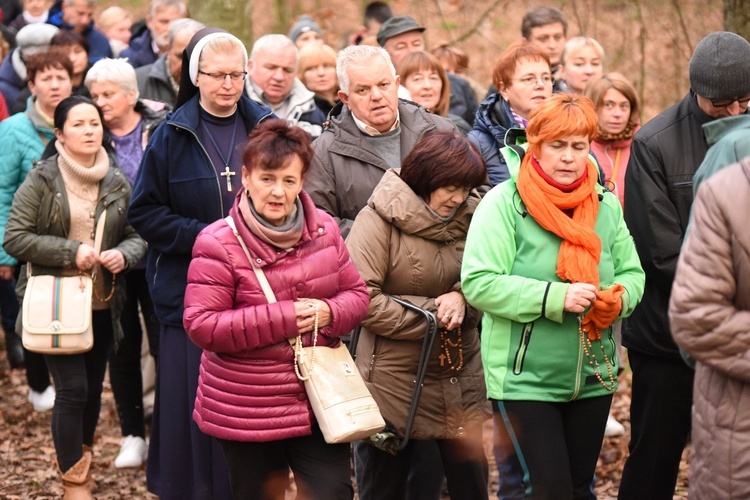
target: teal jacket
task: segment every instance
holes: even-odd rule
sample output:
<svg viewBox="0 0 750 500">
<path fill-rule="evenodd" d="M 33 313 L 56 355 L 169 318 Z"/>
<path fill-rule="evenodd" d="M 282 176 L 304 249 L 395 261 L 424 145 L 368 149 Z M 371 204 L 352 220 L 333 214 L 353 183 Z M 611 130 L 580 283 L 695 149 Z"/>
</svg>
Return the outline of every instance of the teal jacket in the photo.
<svg viewBox="0 0 750 500">
<path fill-rule="evenodd" d="M 718 171 L 750 155 L 750 115 L 743 114 L 736 116 L 728 117 L 706 123 L 702 126 L 708 145 L 709 149 L 693 179 L 694 195 L 696 195 L 699 185 Z"/>
<path fill-rule="evenodd" d="M 516 188 L 520 158 L 510 147 L 500 151 L 506 158 L 511 178 L 491 190 L 479 204 L 468 232 L 461 273 L 463 294 L 471 305 L 484 312 L 481 340 L 481 350 L 488 395 L 491 399 L 560 402 L 612 394 L 617 384 L 610 384 L 610 371 L 615 382 L 618 368 L 615 343 L 611 327 L 603 332 L 601 341 L 592 342 L 589 361 L 581 344 L 577 315 L 563 311 L 564 301 L 569 284 L 561 281 L 556 272 L 558 250 L 562 240 L 544 229 L 528 214 Z M 596 185 L 601 200 L 595 230 L 603 242 L 599 267 L 601 288 L 605 289 L 617 283 L 625 287 L 621 317 L 629 316 L 642 297 L 645 278 L 634 243 L 626 226 L 618 198 Z M 605 389 L 593 372 L 596 362 L 602 379 L 611 389 Z M 607 356 L 609 367 L 605 366 L 603 353 Z"/>
<path fill-rule="evenodd" d="M 44 123 L 34 107 L 33 98 L 29 98 L 26 112 L 16 114 L 0 123 L 0 241 L 3 240 L 6 226 L 14 195 L 32 168 L 34 161 L 39 160 L 47 142 L 54 137 L 53 128 Z M 0 247 L 0 265 L 11 266 L 16 265 L 17 260 L 9 255 Z"/>
</svg>

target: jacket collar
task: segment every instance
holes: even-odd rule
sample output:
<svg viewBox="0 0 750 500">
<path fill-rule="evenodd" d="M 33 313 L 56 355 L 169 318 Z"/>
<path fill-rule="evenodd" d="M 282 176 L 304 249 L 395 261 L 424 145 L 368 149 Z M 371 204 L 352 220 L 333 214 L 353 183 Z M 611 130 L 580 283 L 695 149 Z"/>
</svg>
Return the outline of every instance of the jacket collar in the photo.
<svg viewBox="0 0 750 500">
<path fill-rule="evenodd" d="M 429 209 L 427 203 L 416 195 L 400 177 L 394 169 L 386 171 L 367 204 L 385 221 L 392 224 L 404 233 L 414 235 L 425 239 L 443 242 L 449 242 L 465 238 L 472 215 L 479 202 L 479 196 L 474 189 L 463 204 L 459 207 L 451 220 L 445 222 L 437 218 Z"/>
<path fill-rule="evenodd" d="M 507 129 L 521 127 L 513 118 L 509 105 L 502 97 L 499 92 L 491 95 L 480 104 L 476 116 L 474 128 L 493 136 L 498 143 L 503 143 L 505 134 Z"/>
<path fill-rule="evenodd" d="M 230 211 L 240 236 L 247 245 L 250 255 L 257 260 L 253 263 L 259 267 L 271 265 L 286 255 L 286 251 L 274 247 L 258 239 L 251 231 L 244 221 L 243 217 L 239 212 L 238 206 L 240 197 L 245 195 L 245 190 L 240 190 Z M 299 197 L 303 206 L 305 222 L 301 238 L 295 248 L 324 235 L 326 231 L 324 223 L 313 201 L 305 191 L 301 191 Z"/>
<path fill-rule="evenodd" d="M 390 168 L 373 147 L 365 138 L 365 134 L 359 130 L 354 121 L 350 109 L 341 102 L 332 109 L 329 115 L 330 120 L 329 126 L 323 133 L 334 133 L 334 138 L 329 147 L 330 152 L 354 158 L 382 169 L 386 171 Z M 401 132 L 401 144 L 402 158 L 421 137 L 435 128 L 434 122 L 428 118 L 428 113 L 421 107 L 399 99 L 398 108 Z"/>
<path fill-rule="evenodd" d="M 41 177 L 51 186 L 64 186 L 64 182 L 58 164 L 58 154 L 55 154 L 46 159 L 35 162 L 34 167 Z M 121 193 L 120 187 L 124 182 L 125 178 L 122 172 L 119 168 L 109 168 L 105 176 L 99 183 L 99 189 L 100 197 L 111 192 Z"/>
<path fill-rule="evenodd" d="M 168 116 L 167 119 L 168 123 L 188 130 L 197 135 L 197 130 L 200 113 L 199 94 L 196 94 L 182 106 Z M 238 109 L 248 131 L 252 129 L 259 122 L 273 115 L 271 110 L 254 102 L 242 95 L 238 103 Z"/>
<path fill-rule="evenodd" d="M 711 146 L 717 142 L 723 137 L 731 132 L 740 129 L 750 129 L 750 115 L 746 114 L 740 114 L 742 115 L 733 116 L 719 119 L 703 124 L 702 127 L 709 146 Z"/>
</svg>

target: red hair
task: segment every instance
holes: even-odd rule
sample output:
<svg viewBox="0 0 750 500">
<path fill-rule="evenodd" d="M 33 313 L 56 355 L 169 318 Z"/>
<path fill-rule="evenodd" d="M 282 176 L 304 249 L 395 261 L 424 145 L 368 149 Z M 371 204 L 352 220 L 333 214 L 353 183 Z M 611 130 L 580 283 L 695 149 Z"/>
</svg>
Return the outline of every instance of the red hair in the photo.
<svg viewBox="0 0 750 500">
<path fill-rule="evenodd" d="M 530 118 L 526 131 L 526 135 L 529 146 L 529 152 L 536 155 L 542 143 L 553 142 L 562 138 L 574 135 L 586 135 L 590 142 L 597 134 L 598 117 L 592 101 L 588 97 L 562 92 L 558 92 L 545 100 L 538 108 L 531 112 Z"/>
<path fill-rule="evenodd" d="M 512 44 L 505 50 L 496 63 L 493 69 L 492 77 L 493 83 L 498 90 L 504 90 L 509 86 L 519 64 L 522 60 L 539 61 L 545 62 L 550 68 L 551 74 L 551 65 L 549 57 L 546 53 L 535 44 L 524 39 Z"/>
<path fill-rule="evenodd" d="M 303 165 L 302 172 L 303 178 L 309 169 L 313 155 L 313 151 L 309 134 L 297 126 L 290 125 L 286 120 L 278 119 L 271 119 L 262 122 L 253 129 L 243 152 L 243 164 L 249 173 L 256 168 L 267 170 L 274 170 L 282 168 L 295 156 L 299 157 Z"/>
</svg>

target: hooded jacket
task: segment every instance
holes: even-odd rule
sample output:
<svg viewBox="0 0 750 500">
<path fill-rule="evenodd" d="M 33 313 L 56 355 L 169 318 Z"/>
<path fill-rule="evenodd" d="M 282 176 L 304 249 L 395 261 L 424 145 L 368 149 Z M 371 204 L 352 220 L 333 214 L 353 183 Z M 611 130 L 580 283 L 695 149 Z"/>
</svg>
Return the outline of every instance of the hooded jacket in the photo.
<svg viewBox="0 0 750 500">
<path fill-rule="evenodd" d="M 244 192 L 238 194 L 230 213 L 255 265 L 261 268 L 278 302 L 269 304 L 252 267 L 231 228 L 223 218 L 209 226 L 197 237 L 188 274 L 188 285 L 185 295 L 184 327 L 194 343 L 203 349 L 198 387 L 193 418 L 204 433 L 223 439 L 257 442 L 272 441 L 309 435 L 314 417 L 302 382 L 297 378 L 292 361 L 294 354 L 288 340 L 298 336 L 294 303 L 299 297 L 323 299 L 331 309 L 332 323 L 318 332 L 317 345 L 332 347 L 338 344 L 337 338 L 353 329 L 365 315 L 369 301 L 365 286 L 350 258 L 335 222 L 324 212 L 317 210 L 307 193 L 300 193 L 305 219 L 301 239 L 287 252 L 262 241 L 251 232 L 237 204 Z M 304 346 L 311 346 L 311 334 L 304 334 Z"/>
<path fill-rule="evenodd" d="M 750 497 L 750 484 L 746 479 L 750 464 L 750 390 L 750 344 L 748 340 L 748 325 L 750 321 L 750 239 L 747 223 L 748 206 L 750 202 L 750 159 L 747 158 L 718 172 L 700 186 L 693 208 L 693 221 L 678 262 L 670 304 L 669 313 L 674 341 L 697 361 L 694 386 L 692 421 L 692 446 L 690 474 L 690 497 L 697 499 L 741 499 Z"/>
<path fill-rule="evenodd" d="M 502 183 L 510 177 L 504 157 L 500 153 L 500 149 L 506 146 L 506 131 L 511 128 L 523 128 L 513 118 L 509 105 L 498 92 L 486 98 L 480 105 L 477 111 L 473 128 L 468 135 L 469 140 L 478 148 L 487 165 L 490 183 L 493 186 Z"/>
<path fill-rule="evenodd" d="M 693 177 L 709 148 L 701 125 L 715 120 L 698 107 L 695 93 L 691 90 L 683 99 L 647 123 L 634 135 L 625 180 L 627 187 L 625 194 L 624 216 L 638 250 L 642 266 L 648 277 L 643 297 L 643 303 L 623 325 L 623 346 L 645 354 L 680 359 L 679 351 L 671 336 L 668 318 L 668 305 L 677 262 L 688 224 L 693 197 Z"/>
<path fill-rule="evenodd" d="M 431 212 L 426 203 L 405 184 L 394 170 L 388 170 L 384 175 L 366 206 L 357 217 L 347 240 L 351 256 L 366 284 L 372 300 L 360 334 L 356 363 L 385 420 L 403 436 L 426 326 L 422 317 L 398 304 L 384 294 L 397 296 L 432 312 L 437 312 L 434 298 L 452 291 L 461 291 L 460 270 L 466 235 L 472 215 L 479 201 L 477 193 L 473 192 L 457 210 L 453 218 L 445 223 Z M 456 373 L 447 362 L 441 365 L 440 356 L 444 356 L 437 339 L 430 356 L 428 369 L 411 437 L 415 439 L 452 439 L 462 437 L 469 426 L 475 428 L 492 415 L 487 401 L 479 350 L 478 313 L 469 306 L 462 328 L 463 367 Z M 454 348 L 452 360 L 454 366 L 459 364 L 459 352 Z"/>
<path fill-rule="evenodd" d="M 145 151 L 133 192 L 133 199 L 128 212 L 128 219 L 148 244 L 146 275 L 156 314 L 161 323 L 182 328 L 184 290 L 187 284 L 187 272 L 193 246 L 198 233 L 209 224 L 224 217 L 230 207 L 224 207 L 220 190 L 222 185 L 205 147 L 198 139 L 199 109 L 199 95 L 195 95 L 168 117 L 164 123 L 156 129 Z M 273 115 L 267 109 L 243 97 L 238 102 L 239 111 L 248 131 L 262 120 Z"/>
<path fill-rule="evenodd" d="M 0 184 L 0 242 L 4 234 L 14 196 L 36 161 L 40 159 L 47 143 L 54 138 L 53 128 L 46 123 L 36 110 L 34 98 L 29 98 L 26 112 L 16 114 L 0 123 Z M 13 266 L 17 264 L 17 260 L 0 247 L 0 265 Z"/>
<path fill-rule="evenodd" d="M 307 132 L 314 139 L 320 136 L 322 132 L 322 125 L 326 120 L 326 116 L 317 106 L 314 99 L 315 94 L 307 89 L 298 78 L 295 77 L 293 87 L 289 94 L 284 100 L 290 102 L 285 102 L 282 107 L 287 111 L 286 115 L 281 115 L 274 109 L 277 117 L 288 121 L 292 124 L 298 126 Z M 245 92 L 250 99 L 261 105 L 273 108 L 270 104 L 264 101 L 256 91 L 250 78 L 248 78 L 245 87 Z"/>
<path fill-rule="evenodd" d="M 745 114 L 712 121 L 703 125 L 703 129 L 710 148 L 700 166 L 696 172 L 693 181 L 693 190 L 695 195 L 700 184 L 718 171 L 745 158 L 750 155 L 750 115 Z"/>
<path fill-rule="evenodd" d="M 70 212 L 64 180 L 58 166 L 58 155 L 53 155 L 48 159 L 38 162 L 16 193 L 5 231 L 3 247 L 7 253 L 22 261 L 33 263 L 33 273 L 58 275 L 76 268 L 75 257 L 81 242 L 67 239 L 70 226 Z M 99 183 L 99 197 L 95 212 L 96 221 L 103 210 L 108 212 L 102 242 L 102 250 L 117 249 L 124 255 L 126 267 L 136 264 L 145 254 L 145 243 L 126 220 L 125 216 L 131 193 L 131 188 L 120 169 L 111 165 L 105 176 Z M 110 303 L 115 341 L 121 339 L 123 334 L 120 319 L 126 297 L 122 279 L 114 282 L 115 293 Z M 16 287 L 19 303 L 22 303 L 26 285 L 26 264 L 21 270 Z M 106 268 L 102 268 L 99 277 L 104 281 L 107 294 L 113 277 Z M 22 311 L 17 318 L 17 330 L 20 334 L 22 322 Z"/>
<path fill-rule="evenodd" d="M 482 330 L 482 354 L 488 397 L 499 400 L 545 401 L 559 403 L 611 394 L 616 390 L 617 362 L 616 346 L 611 327 L 602 332 L 602 341 L 592 341 L 590 361 L 585 354 L 578 326 L 579 315 L 564 311 L 564 302 L 569 283 L 561 281 L 556 272 L 561 238 L 543 228 L 528 214 L 516 186 L 520 164 L 517 152 L 507 146 L 503 150 L 512 178 L 493 189 L 484 197 L 474 216 L 467 238 L 461 274 L 463 291 L 469 304 L 484 312 Z M 631 237 L 623 219 L 621 206 L 616 197 L 597 183 L 595 188 L 600 197 L 598 214 L 594 228 L 600 239 L 602 249 L 599 264 L 600 290 L 619 283 L 625 287 L 620 318 L 629 316 L 641 300 L 645 278 Z M 597 378 L 590 363 L 595 356 L 599 365 L 598 371 L 604 382 L 611 385 L 608 391 Z M 608 367 L 602 354 L 607 355 Z"/>
<path fill-rule="evenodd" d="M 340 103 L 331 111 L 329 125 L 313 145 L 315 152 L 310 170 L 305 181 L 305 188 L 317 206 L 334 217 L 341 229 L 342 236 L 346 237 L 356 216 L 364 206 L 385 172 L 390 168 L 356 125 L 348 107 Z M 402 161 L 425 134 L 434 130 L 457 130 L 454 124 L 448 119 L 429 113 L 420 106 L 399 100 L 398 105 L 401 131 L 400 140 Z"/>
</svg>

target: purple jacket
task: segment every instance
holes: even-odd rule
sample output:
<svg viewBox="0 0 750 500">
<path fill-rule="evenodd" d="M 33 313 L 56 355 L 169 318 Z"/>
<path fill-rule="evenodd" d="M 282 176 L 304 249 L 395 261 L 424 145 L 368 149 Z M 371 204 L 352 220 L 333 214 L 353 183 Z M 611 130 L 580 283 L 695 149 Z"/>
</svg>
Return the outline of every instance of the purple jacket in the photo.
<svg viewBox="0 0 750 500">
<path fill-rule="evenodd" d="M 188 284 L 185 296 L 184 326 L 192 341 L 203 349 L 198 388 L 193 418 L 204 433 L 223 439 L 250 442 L 263 442 L 310 435 L 313 416 L 302 382 L 297 379 L 293 364 L 293 351 L 287 340 L 298 335 L 293 302 L 298 298 L 318 298 L 326 301 L 332 311 L 332 324 L 319 331 L 318 345 L 336 346 L 339 337 L 354 328 L 366 316 L 369 300 L 367 289 L 351 260 L 337 225 L 330 216 L 316 208 L 305 191 L 300 193 L 305 215 L 305 225 L 301 239 L 289 253 L 264 243 L 250 232 L 235 203 L 230 213 L 254 260 L 264 271 L 278 302 L 269 305 L 249 262 L 231 229 L 223 219 L 205 227 L 196 240 L 188 273 Z M 303 335 L 304 346 L 311 345 L 311 334 Z"/>
</svg>

